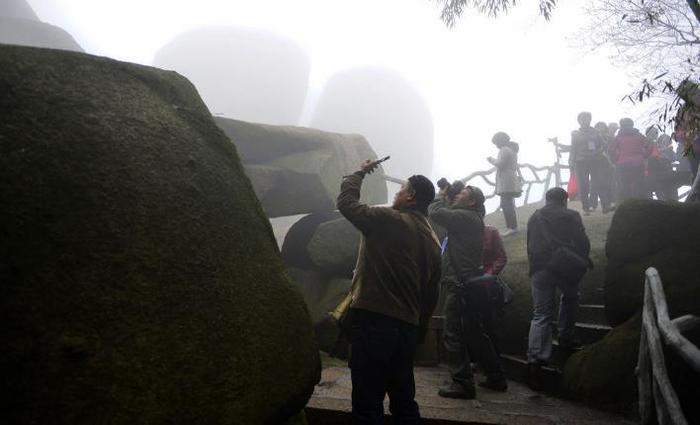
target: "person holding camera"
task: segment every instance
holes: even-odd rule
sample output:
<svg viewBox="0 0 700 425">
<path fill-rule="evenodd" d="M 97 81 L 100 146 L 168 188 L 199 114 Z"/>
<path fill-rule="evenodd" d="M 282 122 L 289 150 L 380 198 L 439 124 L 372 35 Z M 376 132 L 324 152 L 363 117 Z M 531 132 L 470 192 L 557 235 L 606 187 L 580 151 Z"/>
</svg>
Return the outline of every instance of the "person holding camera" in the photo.
<svg viewBox="0 0 700 425">
<path fill-rule="evenodd" d="M 531 216 L 527 226 L 527 251 L 529 263 L 533 304 L 533 317 L 530 324 L 527 355 L 529 367 L 529 386 L 535 390 L 542 390 L 540 379 L 541 367 L 549 362 L 552 352 L 552 333 L 551 324 L 554 313 L 556 288 L 560 289 L 561 295 L 558 323 L 559 346 L 564 349 L 571 350 L 579 349 L 580 344 L 575 337 L 575 326 L 579 295 L 579 283 L 588 268 L 593 266 L 589 258 L 590 244 L 580 214 L 573 210 L 567 208 L 568 194 L 563 188 L 558 187 L 548 190 L 545 196 L 546 205 Z"/>
<path fill-rule="evenodd" d="M 442 181 L 440 193 L 428 208 L 430 218 L 437 224 L 445 228 L 449 239 L 443 257 L 443 275 L 441 285 L 445 293 L 445 320 L 443 338 L 451 380 L 450 384 L 439 389 L 438 394 L 443 397 L 453 398 L 472 399 L 476 396 L 473 373 L 471 368 L 469 350 L 476 355 L 476 359 L 487 375 L 486 381 L 479 383 L 480 386 L 499 391 L 507 391 L 507 382 L 492 343 L 485 333 L 482 320 L 485 315 L 489 314 L 487 287 L 476 282 L 483 275 L 482 262 L 482 246 L 484 230 L 484 195 L 478 187 L 466 186 L 456 195 L 450 185 L 446 185 Z M 452 201 L 448 200 L 450 195 L 454 196 Z"/>
<path fill-rule="evenodd" d="M 396 423 L 420 423 L 419 409 L 415 399 L 415 385 L 413 371 L 413 354 L 417 344 L 424 337 L 437 300 L 441 270 L 439 243 L 427 219 L 427 209 L 435 194 L 433 183 L 422 175 L 412 175 L 395 196 L 392 207 L 372 207 L 359 202 L 363 176 L 374 171 L 380 163 L 367 160 L 362 163 L 359 171 L 344 178 L 337 201 L 338 211 L 362 233 L 353 283 L 352 298 L 345 322 L 349 322 L 351 347 L 350 360 L 352 387 L 352 410 L 353 424 L 383 424 L 383 402 L 385 394 L 389 395 L 391 413 Z"/>
</svg>

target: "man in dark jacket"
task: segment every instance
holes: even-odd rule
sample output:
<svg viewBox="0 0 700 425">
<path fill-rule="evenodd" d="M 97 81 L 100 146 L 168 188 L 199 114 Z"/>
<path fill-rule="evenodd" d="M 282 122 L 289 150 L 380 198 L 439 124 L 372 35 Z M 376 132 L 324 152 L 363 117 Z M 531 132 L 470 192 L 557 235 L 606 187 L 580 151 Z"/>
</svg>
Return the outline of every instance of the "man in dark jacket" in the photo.
<svg viewBox="0 0 700 425">
<path fill-rule="evenodd" d="M 530 324 L 528 350 L 527 354 L 531 373 L 531 386 L 535 389 L 540 386 L 538 380 L 539 368 L 550 360 L 552 348 L 551 323 L 555 306 L 555 292 L 557 287 L 561 292 L 561 297 L 558 324 L 559 330 L 559 345 L 566 349 L 574 349 L 578 344 L 574 337 L 576 314 L 578 307 L 578 287 L 581 276 L 573 278 L 554 274 L 548 267 L 553 252 L 560 245 L 567 245 L 582 258 L 587 259 L 590 251 L 590 244 L 579 213 L 567 208 L 568 193 L 563 189 L 558 187 L 549 190 L 546 194 L 546 205 L 534 213 L 528 221 L 527 234 L 527 250 L 532 281 L 532 295 L 534 307 L 534 316 Z"/>
<path fill-rule="evenodd" d="M 434 198 L 435 190 L 432 182 L 422 175 L 413 175 L 396 195 L 392 207 L 373 207 L 360 203 L 360 190 L 364 176 L 379 166 L 377 162 L 364 161 L 360 170 L 344 178 L 337 202 L 338 210 L 362 233 L 356 268 L 353 279 L 352 300 L 348 314 L 351 327 L 351 352 L 352 406 L 353 424 L 383 424 L 383 402 L 385 394 L 389 395 L 391 412 L 395 423 L 406 424 L 420 423 L 419 409 L 415 399 L 415 387 L 413 371 L 413 355 L 417 342 L 424 336 L 437 300 L 440 275 L 440 252 L 439 243 L 427 219 L 427 207 Z"/>
<path fill-rule="evenodd" d="M 439 395 L 443 397 L 471 399 L 476 398 L 474 380 L 470 362 L 469 349 L 474 353 L 487 376 L 487 380 L 479 384 L 484 387 L 499 391 L 507 391 L 507 384 L 499 360 L 492 343 L 484 330 L 483 317 L 491 312 L 488 309 L 486 286 L 476 283 L 472 284 L 470 280 L 483 275 L 482 259 L 484 196 L 480 189 L 468 185 L 455 197 L 451 207 L 445 196 L 444 188 L 429 208 L 430 219 L 447 230 L 449 241 L 443 257 L 443 268 L 442 287 L 445 292 L 445 319 L 443 339 L 449 369 L 452 380 L 450 384 L 439 389 Z"/>
<path fill-rule="evenodd" d="M 608 160 L 605 154 L 607 147 L 606 143 L 599 131 L 591 126 L 592 117 L 590 112 L 580 112 L 577 118 L 580 128 L 572 132 L 571 141 L 571 149 L 569 161 L 571 168 L 575 173 L 578 184 L 578 191 L 583 210 L 588 214 L 594 209 L 590 194 L 600 197 L 603 214 L 611 210 L 612 195 L 610 189 L 610 185 L 605 181 L 608 164 Z"/>
</svg>

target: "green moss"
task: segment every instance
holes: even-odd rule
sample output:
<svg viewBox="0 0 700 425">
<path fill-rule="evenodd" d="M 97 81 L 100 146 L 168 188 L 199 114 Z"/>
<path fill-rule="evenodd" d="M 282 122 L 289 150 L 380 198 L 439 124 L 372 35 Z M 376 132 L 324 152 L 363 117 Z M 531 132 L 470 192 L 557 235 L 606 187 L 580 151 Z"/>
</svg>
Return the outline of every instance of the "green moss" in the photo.
<svg viewBox="0 0 700 425">
<path fill-rule="evenodd" d="M 564 394 L 576 400 L 623 413 L 631 413 L 634 409 L 634 404 L 637 399 L 637 390 L 635 370 L 638 354 L 641 322 L 639 314 L 622 325 L 614 329 L 600 341 L 569 357 L 563 372 L 562 387 Z"/>
<path fill-rule="evenodd" d="M 285 275 L 270 225 L 243 170 L 234 146 L 215 124 L 193 86 L 179 74 L 77 53 L 0 45 L 0 189 L 0 330 L 5 347 L 0 355 L 3 395 L 2 407 L 7 423 L 39 423 L 72 424 L 108 422 L 115 424 L 206 423 L 264 423 L 284 420 L 302 409 L 321 374 L 308 311 L 300 295 Z"/>
<path fill-rule="evenodd" d="M 700 249 L 700 227 L 697 223 L 700 212 L 700 205 L 680 203 L 636 200 L 623 203 L 616 213 L 611 226 L 606 250 L 609 258 L 605 278 L 605 293 L 606 313 L 611 324 L 618 324 L 628 319 L 641 308 L 642 302 L 645 269 L 655 267 L 659 271 L 666 295 L 671 315 L 675 317 L 684 314 L 700 314 L 700 306 L 697 301 L 700 297 L 700 264 L 697 260 Z"/>
</svg>

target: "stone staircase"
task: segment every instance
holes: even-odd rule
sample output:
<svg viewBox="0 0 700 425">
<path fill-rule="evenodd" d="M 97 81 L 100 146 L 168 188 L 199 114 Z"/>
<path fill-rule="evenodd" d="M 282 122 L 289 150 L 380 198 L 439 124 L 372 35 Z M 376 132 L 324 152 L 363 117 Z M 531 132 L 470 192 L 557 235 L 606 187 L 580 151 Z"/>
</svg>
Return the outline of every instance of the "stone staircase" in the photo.
<svg viewBox="0 0 700 425">
<path fill-rule="evenodd" d="M 577 316 L 576 331 L 576 336 L 585 347 L 602 339 L 611 329 L 607 322 L 603 304 L 595 301 L 602 301 L 602 291 L 597 291 L 597 295 L 586 304 L 580 304 Z M 541 380 L 544 392 L 558 393 L 562 374 L 562 370 L 568 358 L 573 352 L 562 348 L 558 343 L 557 336 L 556 321 L 553 325 L 554 339 L 550 364 L 542 368 Z M 528 380 L 528 366 L 525 354 L 527 350 L 527 340 L 525 337 L 520 354 L 501 354 L 501 361 L 507 375 L 508 379 L 527 384 Z"/>
</svg>

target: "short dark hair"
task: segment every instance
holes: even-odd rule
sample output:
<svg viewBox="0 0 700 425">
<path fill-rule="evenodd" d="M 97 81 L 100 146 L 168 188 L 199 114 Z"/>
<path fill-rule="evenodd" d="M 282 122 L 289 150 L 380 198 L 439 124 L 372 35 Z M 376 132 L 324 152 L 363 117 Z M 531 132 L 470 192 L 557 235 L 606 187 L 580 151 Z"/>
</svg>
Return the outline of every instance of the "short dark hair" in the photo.
<svg viewBox="0 0 700 425">
<path fill-rule="evenodd" d="M 556 188 L 549 189 L 546 193 L 545 200 L 546 198 L 546 203 L 556 203 L 561 205 L 565 205 L 568 199 L 568 195 L 567 191 L 560 187 L 554 187 Z"/>
<path fill-rule="evenodd" d="M 580 112 L 577 116 L 577 120 L 580 125 L 586 124 L 590 125 L 590 124 L 592 120 L 592 114 L 589 112 Z"/>
<path fill-rule="evenodd" d="M 479 215 L 483 218 L 485 215 L 485 205 L 484 207 L 485 197 L 483 192 L 480 188 L 473 186 L 466 186 L 466 188 L 470 190 L 470 199 L 475 203 L 475 207 L 477 210 Z"/>
<path fill-rule="evenodd" d="M 428 205 L 435 199 L 435 188 L 432 182 L 426 177 L 422 175 L 414 175 L 409 177 L 408 181 L 415 194 L 416 209 L 425 215 L 427 215 L 427 211 Z"/>
</svg>

